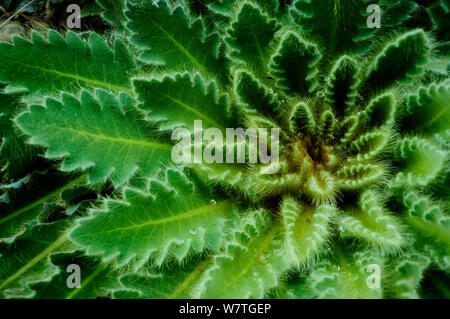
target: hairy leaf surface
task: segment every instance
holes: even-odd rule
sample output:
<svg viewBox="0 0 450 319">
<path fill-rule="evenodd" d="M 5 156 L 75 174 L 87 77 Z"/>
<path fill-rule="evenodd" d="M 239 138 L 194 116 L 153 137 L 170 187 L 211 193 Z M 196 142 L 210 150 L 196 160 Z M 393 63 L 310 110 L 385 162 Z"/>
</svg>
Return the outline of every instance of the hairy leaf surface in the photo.
<svg viewBox="0 0 450 319">
<path fill-rule="evenodd" d="M 32 33 L 31 41 L 17 36 L 13 38 L 13 44 L 4 42 L 0 43 L 0 81 L 8 83 L 12 87 L 26 88 L 30 94 L 57 94 L 62 90 L 73 92 L 83 87 L 95 87 L 118 92 L 131 92 L 130 76 L 136 71 L 136 64 L 122 40 L 116 40 L 112 50 L 101 36 L 92 32 L 88 42 L 81 39 L 73 32 L 69 31 L 65 37 L 53 30 L 49 30 L 46 38 L 36 32 Z"/>
<path fill-rule="evenodd" d="M 64 158 L 60 170 L 71 172 L 80 169 L 89 169 L 89 183 L 103 182 L 109 179 L 117 186 L 127 182 L 139 169 L 148 174 L 157 173 L 159 165 L 166 163 L 170 158 L 170 145 L 152 136 L 151 131 L 141 119 L 142 115 L 133 108 L 128 107 L 128 97 L 122 94 L 119 99 L 110 93 L 102 90 L 96 90 L 96 97 L 84 89 L 79 97 L 64 93 L 59 100 L 47 98 L 44 106 L 38 105 L 31 105 L 28 111 L 21 114 L 16 118 L 16 122 L 22 130 L 31 136 L 30 143 L 48 147 L 46 157 L 52 159 Z"/>
<path fill-rule="evenodd" d="M 174 257 L 181 262 L 191 251 L 200 252 L 206 249 L 217 249 L 221 242 L 224 221 L 227 216 L 232 213 L 232 206 L 229 200 L 213 199 L 210 191 L 194 179 L 190 180 L 176 170 L 167 170 L 167 180 L 162 181 L 154 180 L 149 180 L 149 188 L 146 192 L 126 187 L 123 192 L 123 200 L 105 199 L 105 210 L 91 210 L 91 216 L 80 221 L 80 225 L 72 231 L 71 237 L 76 243 L 89 248 L 89 254 L 95 254 L 104 253 L 105 259 L 110 259 L 119 254 L 118 263 L 122 265 L 135 257 L 139 268 L 151 257 L 156 265 L 161 265 L 167 258 Z"/>
<path fill-rule="evenodd" d="M 179 5 L 172 8 L 164 1 L 155 1 L 131 0 L 127 2 L 127 9 L 126 14 L 131 21 L 126 25 L 133 33 L 131 41 L 146 52 L 140 56 L 141 60 L 156 65 L 160 65 L 169 70 L 179 70 L 198 71 L 204 76 L 209 77 L 216 74 L 223 74 L 225 62 L 219 54 L 220 39 L 216 33 L 206 34 L 204 23 L 201 18 L 194 19 Z"/>
</svg>

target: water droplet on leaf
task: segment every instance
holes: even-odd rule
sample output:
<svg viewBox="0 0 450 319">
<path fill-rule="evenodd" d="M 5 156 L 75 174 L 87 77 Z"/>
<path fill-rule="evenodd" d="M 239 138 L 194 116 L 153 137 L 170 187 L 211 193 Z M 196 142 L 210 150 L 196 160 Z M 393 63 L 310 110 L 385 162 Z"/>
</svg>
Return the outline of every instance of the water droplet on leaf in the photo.
<svg viewBox="0 0 450 319">
<path fill-rule="evenodd" d="M 184 240 L 180 238 L 177 238 L 173 241 L 175 241 L 175 244 L 180 245 L 184 244 Z"/>
</svg>

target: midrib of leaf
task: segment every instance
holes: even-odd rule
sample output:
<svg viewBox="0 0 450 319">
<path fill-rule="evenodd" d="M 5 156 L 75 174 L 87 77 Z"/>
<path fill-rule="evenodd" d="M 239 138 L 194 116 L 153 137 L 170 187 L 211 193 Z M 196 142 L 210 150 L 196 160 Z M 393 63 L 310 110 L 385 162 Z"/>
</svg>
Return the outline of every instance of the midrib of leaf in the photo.
<svg viewBox="0 0 450 319">
<path fill-rule="evenodd" d="M 64 77 L 73 79 L 84 82 L 89 85 L 102 88 L 121 92 L 125 92 L 132 96 L 135 95 L 133 91 L 130 87 L 126 87 L 117 85 L 98 80 L 86 78 L 78 75 L 67 73 L 52 69 L 48 69 L 37 66 L 23 64 L 21 65 L 30 68 L 39 70 L 48 73 L 52 73 Z"/>
<path fill-rule="evenodd" d="M 86 285 L 87 285 L 93 280 L 104 270 L 109 266 L 109 263 L 100 263 L 96 268 L 94 272 L 89 275 L 86 279 L 82 280 L 82 282 L 79 288 L 72 290 L 72 292 L 71 293 L 67 295 L 65 299 L 71 299 L 73 298 L 81 292 Z"/>
<path fill-rule="evenodd" d="M 333 38 L 335 38 L 335 34 L 339 34 L 337 33 L 341 30 L 338 30 L 342 20 L 344 20 L 344 17 L 342 17 L 343 11 L 341 8 L 341 5 L 340 0 L 334 0 L 334 10 L 335 22 L 335 26 L 332 30 L 339 31 L 334 34 Z M 344 32 L 346 31 L 344 30 L 343 30 Z"/>
<path fill-rule="evenodd" d="M 252 30 L 251 34 L 254 40 L 254 42 L 258 51 L 259 58 L 263 67 L 266 65 L 264 58 L 264 56 L 259 42 L 256 36 L 254 31 L 254 27 L 252 26 L 251 30 Z"/>
<path fill-rule="evenodd" d="M 219 208 L 228 206 L 230 204 L 228 200 L 223 200 L 225 201 L 214 203 L 216 204 L 210 204 L 202 206 L 192 210 L 190 210 L 182 214 L 174 215 L 169 217 L 156 220 L 152 220 L 141 224 L 134 224 L 130 226 L 125 227 L 121 227 L 97 232 L 97 234 L 114 232 L 120 230 L 120 231 L 145 227 L 150 225 L 154 225 L 170 223 L 172 222 L 181 220 L 209 212 L 208 208 L 215 208 L 219 209 Z"/>
<path fill-rule="evenodd" d="M 51 252 L 59 247 L 63 244 L 68 241 L 68 239 L 65 234 L 60 237 L 50 246 L 42 252 L 36 256 L 30 261 L 7 279 L 1 284 L 0 285 L 0 289 L 2 289 L 11 282 L 15 280 L 44 258 L 48 256 Z"/>
<path fill-rule="evenodd" d="M 157 28 L 161 30 L 167 37 L 170 41 L 172 41 L 175 46 L 179 48 L 198 69 L 204 74 L 208 74 L 210 73 L 206 71 L 204 67 L 195 57 L 191 55 L 187 49 L 182 45 L 170 34 L 150 17 L 149 18 Z"/>
<path fill-rule="evenodd" d="M 168 299 L 175 299 L 182 293 L 187 289 L 188 289 L 190 284 L 196 279 L 198 278 L 207 265 L 212 259 L 212 254 L 209 258 L 199 264 L 194 270 L 178 287 L 173 293 L 168 296 Z"/>
<path fill-rule="evenodd" d="M 434 124 L 437 121 L 444 115 L 448 112 L 449 112 L 450 108 L 445 105 L 442 105 L 442 109 L 436 114 L 432 117 L 428 124 L 428 126 L 430 126 Z"/>
<path fill-rule="evenodd" d="M 216 127 L 221 129 L 225 132 L 225 128 L 220 124 L 206 115 L 202 113 L 201 113 L 190 106 L 177 99 L 167 95 L 163 95 L 167 98 L 178 104 L 189 111 L 195 114 L 204 119 L 215 126 Z"/>
<path fill-rule="evenodd" d="M 233 285 L 237 282 L 243 277 L 247 275 L 247 274 L 258 261 L 259 263 L 259 258 L 261 253 L 262 253 L 271 245 L 273 237 L 276 232 L 280 226 L 278 225 L 272 227 L 270 231 L 268 232 L 258 248 L 256 253 L 254 257 L 247 265 L 241 273 L 236 277 L 231 280 L 219 290 L 220 293 L 225 290 L 229 287 Z"/>
<path fill-rule="evenodd" d="M 425 232 L 425 235 L 430 236 L 429 232 L 434 237 L 440 241 L 443 241 L 448 245 L 450 246 L 450 233 L 433 223 L 429 222 L 421 221 L 423 222 L 417 221 L 417 219 L 413 217 L 408 217 L 407 220 L 410 224 L 419 229 Z"/>
<path fill-rule="evenodd" d="M 29 210 L 34 208 L 39 205 L 44 203 L 48 200 L 56 196 L 60 193 L 65 189 L 81 181 L 87 177 L 84 175 L 70 181 L 64 185 L 47 195 L 32 203 L 26 206 L 7 216 L 0 220 L 0 224 L 1 224 Z"/>
<path fill-rule="evenodd" d="M 168 144 L 150 142 L 144 139 L 142 140 L 138 140 L 127 138 L 114 137 L 106 136 L 102 134 L 96 134 L 80 130 L 64 127 L 60 127 L 53 125 L 56 129 L 66 131 L 77 134 L 82 135 L 88 136 L 98 140 L 102 140 L 111 142 L 115 142 L 125 144 L 135 145 L 147 147 L 152 148 L 157 148 L 167 150 L 171 150 L 172 146 Z"/>
</svg>

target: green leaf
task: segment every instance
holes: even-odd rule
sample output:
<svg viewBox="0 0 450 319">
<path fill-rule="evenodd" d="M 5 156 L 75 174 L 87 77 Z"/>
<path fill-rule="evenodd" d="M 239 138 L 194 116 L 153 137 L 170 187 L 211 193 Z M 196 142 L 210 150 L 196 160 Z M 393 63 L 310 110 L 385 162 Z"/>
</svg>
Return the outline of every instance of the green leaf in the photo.
<svg viewBox="0 0 450 319">
<path fill-rule="evenodd" d="M 360 69 L 355 59 L 347 55 L 343 55 L 336 61 L 331 70 L 326 83 L 325 94 L 325 99 L 329 104 L 333 106 L 333 110 L 337 116 L 341 118 L 354 108 L 354 104 L 358 94 L 356 90 L 360 82 L 359 77 Z"/>
<path fill-rule="evenodd" d="M 276 287 L 279 283 L 279 277 L 287 266 L 277 248 L 278 227 L 271 227 L 272 222 L 269 212 L 262 209 L 250 213 L 245 217 L 241 218 L 237 227 L 233 229 L 231 237 L 226 246 L 225 252 L 215 256 L 213 264 L 206 272 L 205 277 L 198 289 L 198 296 L 193 297 L 226 299 L 237 298 L 263 298 L 269 289 Z"/>
<path fill-rule="evenodd" d="M 114 26 L 125 27 L 126 18 L 124 12 L 126 0 L 95 0 L 98 4 L 103 10 L 102 15 L 101 13 L 102 18 Z"/>
<path fill-rule="evenodd" d="M 8 95 L 0 93 L 0 182 L 20 178 L 26 175 L 32 167 L 36 160 L 35 156 L 36 150 L 30 146 L 26 145 L 23 137 L 14 125 L 12 118 L 20 109 L 22 105 L 20 104 L 18 95 Z"/>
<path fill-rule="evenodd" d="M 15 36 L 12 43 L 0 42 L 0 81 L 9 83 L 12 87 L 26 88 L 30 94 L 54 94 L 62 90 L 75 92 L 81 87 L 96 87 L 114 91 L 131 93 L 130 77 L 136 72 L 136 64 L 122 40 L 116 40 L 113 51 L 109 46 L 97 33 L 90 33 L 89 42 L 84 41 L 73 32 L 69 31 L 65 38 L 54 30 L 48 30 L 48 40 L 36 32 L 32 32 L 32 37 L 31 41 Z"/>
<path fill-rule="evenodd" d="M 173 265 L 168 269 L 166 269 L 162 272 L 149 271 L 143 274 L 135 273 L 126 274 L 121 277 L 120 281 L 124 287 L 113 292 L 113 297 L 117 299 L 186 299 L 191 298 L 196 286 L 204 271 L 211 261 L 211 257 L 204 260 L 197 261 L 197 259 L 190 260 L 185 266 Z"/>
<path fill-rule="evenodd" d="M 445 163 L 448 156 L 447 152 L 441 149 L 430 141 L 415 136 L 411 138 L 405 138 L 399 141 L 395 150 L 394 157 L 398 164 L 399 168 L 399 172 L 392 178 L 390 186 L 395 188 L 399 187 L 414 186 L 426 186 L 438 177 L 440 173 L 445 166 Z"/>
<path fill-rule="evenodd" d="M 122 200 L 105 199 L 105 208 L 101 210 L 95 209 L 91 211 L 91 216 L 80 221 L 79 225 L 72 231 L 71 238 L 77 243 L 88 248 L 89 255 L 104 253 L 104 261 L 119 255 L 118 264 L 123 265 L 135 257 L 138 269 L 150 258 L 158 266 L 171 257 L 175 257 L 177 261 L 182 261 L 191 251 L 200 252 L 206 249 L 216 250 L 221 243 L 224 221 L 232 212 L 232 203 L 228 200 L 214 199 L 210 190 L 193 177 L 189 180 L 178 171 L 170 169 L 167 173 L 167 179 L 162 181 L 154 180 L 149 181 L 150 189 L 144 192 L 136 189 L 124 187 Z"/>
<path fill-rule="evenodd" d="M 349 190 L 355 190 L 363 188 L 381 181 L 386 172 L 382 165 L 378 164 L 366 163 L 344 164 L 336 173 L 340 180 L 339 182 L 342 189 Z"/>
<path fill-rule="evenodd" d="M 407 254 L 395 258 L 389 265 L 390 270 L 386 276 L 387 280 L 384 281 L 389 284 L 388 289 L 389 297 L 399 299 L 416 299 L 420 298 L 420 293 L 419 289 L 420 283 L 424 276 L 424 274 L 430 263 L 429 258 L 418 253 L 413 252 L 413 253 L 408 252 Z"/>
<path fill-rule="evenodd" d="M 31 297 L 37 299 L 93 299 L 103 296 L 108 296 L 111 290 L 120 286 L 118 281 L 119 271 L 114 269 L 112 263 L 102 263 L 100 258 L 88 257 L 84 255 L 81 251 L 72 251 L 74 252 L 55 253 L 50 256 L 51 263 L 58 268 L 58 272 L 52 276 L 41 281 L 32 282 L 27 286 L 34 291 Z M 69 276 L 76 273 L 69 271 L 68 265 L 77 265 L 80 269 L 80 287 L 69 288 L 67 283 L 70 279 Z"/>
<path fill-rule="evenodd" d="M 244 173 L 245 173 L 242 169 L 245 164 L 219 163 L 213 163 L 209 164 L 204 162 L 199 164 L 193 163 L 188 165 L 193 168 L 198 175 L 212 183 L 221 185 L 225 187 L 231 187 L 237 186 L 241 184 L 244 178 Z"/>
<path fill-rule="evenodd" d="M 293 21 L 299 25 L 304 31 L 317 40 L 327 44 L 333 52 L 342 52 L 347 49 L 357 49 L 357 40 L 361 35 L 362 28 L 358 27 L 364 22 L 364 17 L 363 13 L 367 6 L 366 1 L 326 1 L 316 2 L 309 0 L 297 0 L 290 11 Z"/>
<path fill-rule="evenodd" d="M 228 17 L 232 17 L 235 9 L 236 4 L 239 5 L 239 3 L 234 0 L 213 0 L 213 3 L 208 4 L 208 8 L 215 13 L 221 15 Z M 268 12 L 277 12 L 280 3 L 276 0 L 253 0 L 251 1 L 264 9 Z"/>
<path fill-rule="evenodd" d="M 374 97 L 376 98 L 371 99 L 368 105 L 362 114 L 361 125 L 365 131 L 375 128 L 386 127 L 391 127 L 394 123 L 395 119 L 396 103 L 395 99 L 392 93 L 385 93 Z"/>
<path fill-rule="evenodd" d="M 232 49 L 229 54 L 230 58 L 248 65 L 257 67 L 262 73 L 268 64 L 268 51 L 269 45 L 275 33 L 280 27 L 276 20 L 270 18 L 267 14 L 263 13 L 261 9 L 250 2 L 244 2 L 241 6 L 236 17 L 232 22 L 230 26 L 227 30 L 227 35 L 224 39 L 225 43 Z"/>
<path fill-rule="evenodd" d="M 307 176 L 305 181 L 303 185 L 303 191 L 311 200 L 314 205 L 325 203 L 330 203 L 334 202 L 336 193 L 338 192 L 340 185 L 338 180 L 336 180 L 336 177 L 329 172 L 325 170 L 321 170 L 317 173 L 314 172 L 314 167 L 305 159 L 302 164 L 301 173 L 302 177 Z"/>
<path fill-rule="evenodd" d="M 277 289 L 271 294 L 270 293 L 270 298 L 283 299 L 311 299 L 314 297 L 308 284 L 307 278 L 305 274 L 298 272 L 293 273 L 289 273 L 287 281 L 281 284 L 281 286 Z"/>
<path fill-rule="evenodd" d="M 372 160 L 380 157 L 384 151 L 387 151 L 392 134 L 390 130 L 393 126 L 395 122 L 396 103 L 392 93 L 385 93 L 372 98 L 363 112 L 359 112 L 355 115 L 358 117 L 353 126 L 348 129 L 350 130 L 344 134 L 349 137 L 340 140 L 344 143 L 338 146 L 339 149 L 347 151 L 350 156 L 345 161 L 352 163 L 368 163 Z M 358 131 L 359 136 L 356 136 L 356 131 Z"/>
<path fill-rule="evenodd" d="M 450 139 L 450 84 L 440 83 L 433 83 L 426 87 L 420 87 L 417 94 L 409 96 L 406 108 L 406 112 L 405 116 L 402 120 L 402 128 L 407 131 L 412 132 L 416 132 L 422 134 L 431 135 L 437 133 Z"/>
<path fill-rule="evenodd" d="M 450 271 L 450 218 L 446 212 L 442 204 L 433 201 L 428 196 L 420 195 L 417 192 L 411 191 L 405 194 L 403 201 L 406 208 L 408 216 L 405 221 L 415 229 L 420 235 L 417 245 L 422 248 L 433 261 L 441 268 L 446 271 Z"/>
<path fill-rule="evenodd" d="M 281 105 L 276 94 L 263 83 L 256 78 L 252 73 L 246 70 L 236 70 L 234 78 L 234 91 L 240 102 L 245 106 L 245 110 L 250 113 L 258 113 L 272 115 L 275 117 L 280 117 Z"/>
<path fill-rule="evenodd" d="M 186 72 L 182 74 L 177 73 L 173 76 L 166 75 L 161 79 L 153 78 L 149 80 L 141 79 L 134 79 L 133 82 L 140 103 L 138 107 L 147 112 L 146 119 L 153 122 L 157 122 L 160 130 L 172 130 L 178 127 L 184 127 L 194 133 L 194 120 L 202 120 L 202 128 L 212 127 L 222 129 L 223 133 L 227 127 L 231 127 L 230 112 L 230 107 L 227 95 L 219 94 L 215 81 L 207 83 L 199 73 L 192 75 Z"/>
<path fill-rule="evenodd" d="M 406 0 L 380 0 L 375 3 L 381 7 L 381 29 L 372 29 L 367 26 L 367 19 L 372 12 L 367 12 L 367 8 L 372 2 L 369 0 L 347 1 L 335 0 L 319 1 L 307 0 L 296 0 L 290 10 L 290 13 L 294 23 L 298 24 L 301 30 L 306 33 L 309 37 L 327 48 L 327 54 L 332 55 L 338 53 L 355 53 L 360 54 L 368 51 L 373 44 L 373 39 L 381 32 L 394 29 L 402 23 L 417 6 L 414 2 Z"/>
<path fill-rule="evenodd" d="M 35 222 L 39 220 L 40 215 L 44 214 L 48 205 L 58 200 L 62 191 L 76 184 L 83 183 L 86 178 L 85 176 L 66 176 L 59 174 L 53 170 L 49 170 L 45 172 L 34 172 L 29 174 L 18 182 L 7 185 L 0 185 L 0 189 L 5 189 L 5 193 L 0 201 L 0 241 L 17 235 L 24 230 L 26 225 Z"/>
<path fill-rule="evenodd" d="M 433 5 L 427 8 L 427 12 L 429 13 L 433 26 L 434 31 L 439 35 L 439 39 L 443 41 L 450 41 L 450 4 L 448 0 L 440 0 Z M 448 47 L 448 42 L 447 45 Z"/>
<path fill-rule="evenodd" d="M 337 132 L 337 136 L 339 137 L 340 143 L 341 144 L 337 145 L 337 149 L 340 149 L 346 147 L 348 143 L 353 141 L 356 135 L 359 131 L 358 129 L 359 127 L 360 116 L 356 115 L 349 115 L 344 118 L 338 125 Z"/>
<path fill-rule="evenodd" d="M 31 135 L 30 143 L 49 147 L 45 155 L 49 159 L 64 158 L 60 170 L 68 172 L 87 168 L 89 172 L 89 183 L 105 182 L 109 178 L 117 187 L 126 182 L 139 170 L 148 174 L 157 173 L 158 165 L 166 163 L 170 160 L 171 145 L 162 142 L 152 136 L 152 132 L 141 119 L 142 115 L 127 104 L 129 100 L 125 94 L 120 95 L 120 100 L 113 95 L 97 88 L 95 97 L 84 89 L 79 98 L 63 92 L 60 100 L 46 98 L 45 106 L 31 105 L 29 110 L 19 115 L 16 119 L 16 123 L 26 134 Z"/>
<path fill-rule="evenodd" d="M 429 244 L 424 244 L 420 249 L 428 256 L 429 256 L 435 266 L 439 269 L 446 272 L 448 274 L 450 270 L 450 250 L 448 246 L 444 245 L 436 244 L 433 243 Z"/>
<path fill-rule="evenodd" d="M 68 239 L 65 232 L 72 221 L 67 218 L 48 224 L 44 224 L 33 227 L 28 227 L 25 233 L 11 244 L 0 243 L 0 296 L 8 297 L 21 296 L 30 296 L 30 291 L 24 286 L 28 282 L 41 280 L 53 274 L 55 270 L 50 263 L 49 256 L 54 253 L 73 249 L 73 245 Z"/>
<path fill-rule="evenodd" d="M 369 66 L 366 75 L 365 85 L 373 90 L 378 89 L 383 89 L 393 84 L 397 81 L 401 81 L 422 73 L 422 66 L 426 63 L 431 50 L 431 41 L 422 29 L 415 29 L 399 36 L 388 42 L 378 55 L 377 54 Z"/>
<path fill-rule="evenodd" d="M 370 190 L 366 190 L 360 196 L 358 208 L 349 208 L 344 215 L 339 216 L 338 222 L 341 238 L 350 237 L 368 243 L 381 251 L 389 253 L 396 251 L 405 244 L 405 239 L 402 233 L 403 228 L 398 219 L 393 216 L 383 207 L 380 195 L 375 192 Z"/>
<path fill-rule="evenodd" d="M 82 9 L 80 13 L 80 18 L 82 19 L 86 17 L 88 18 L 90 17 L 94 17 L 100 15 L 102 11 L 102 9 L 97 2 L 87 3 L 82 3 L 84 2 L 83 0 L 82 1 L 81 6 L 82 4 Z M 58 0 L 52 0 L 55 1 L 60 1 Z M 90 0 L 86 0 L 84 1 L 89 1 Z"/>
<path fill-rule="evenodd" d="M 311 206 L 302 205 L 300 202 L 295 200 L 291 197 L 283 198 L 280 211 L 283 219 L 284 243 L 283 249 L 284 253 L 283 256 L 289 263 L 294 265 L 298 268 L 312 264 L 317 258 L 329 243 L 331 232 L 331 223 L 336 214 L 336 209 L 329 205 L 322 205 L 316 208 Z"/>
<path fill-rule="evenodd" d="M 316 125 L 315 115 L 311 109 L 307 104 L 303 102 L 298 102 L 293 108 L 291 114 L 289 118 L 289 126 L 292 133 L 296 134 L 301 133 L 306 134 L 314 132 Z"/>
<path fill-rule="evenodd" d="M 369 278 L 373 271 L 369 266 L 376 267 L 380 267 L 380 276 L 383 276 L 383 260 L 380 255 L 370 250 L 364 250 L 362 249 L 354 251 L 349 247 L 345 250 L 340 247 L 333 247 L 334 253 L 330 260 L 326 260 L 314 267 L 308 279 L 309 286 L 315 298 L 324 299 L 377 299 L 382 298 L 383 294 L 382 286 L 370 288 L 368 283 L 371 278 Z"/>
<path fill-rule="evenodd" d="M 318 85 L 318 80 L 317 78 L 318 72 L 317 64 L 322 57 L 316 45 L 303 39 L 296 33 L 292 31 L 287 31 L 281 38 L 280 43 L 274 54 L 272 55 L 269 70 L 270 75 L 275 78 L 277 87 L 288 93 L 295 93 L 305 94 L 310 93 L 315 90 Z"/>
<path fill-rule="evenodd" d="M 163 0 L 157 1 L 130 0 L 126 3 L 128 9 L 125 13 L 129 20 L 127 26 L 132 32 L 131 42 L 139 48 L 146 51 L 139 57 L 142 61 L 159 66 L 163 66 L 165 70 L 174 70 L 179 71 L 184 70 L 193 72 L 198 71 L 205 77 L 220 78 L 225 75 L 226 61 L 219 54 L 220 39 L 216 33 L 206 35 L 204 23 L 201 18 L 192 19 L 188 13 L 178 4 L 173 10 Z"/>
<path fill-rule="evenodd" d="M 317 127 L 318 135 L 325 143 L 329 143 L 334 137 L 335 130 L 337 125 L 338 121 L 334 114 L 331 110 L 325 110 L 320 114 L 320 118 L 318 119 L 318 123 Z"/>
<path fill-rule="evenodd" d="M 350 157 L 347 157 L 346 161 L 353 164 L 358 163 L 366 163 L 378 157 L 385 151 L 387 147 L 391 137 L 388 130 L 376 129 L 374 130 L 363 134 L 353 141 L 348 147 Z"/>
</svg>

